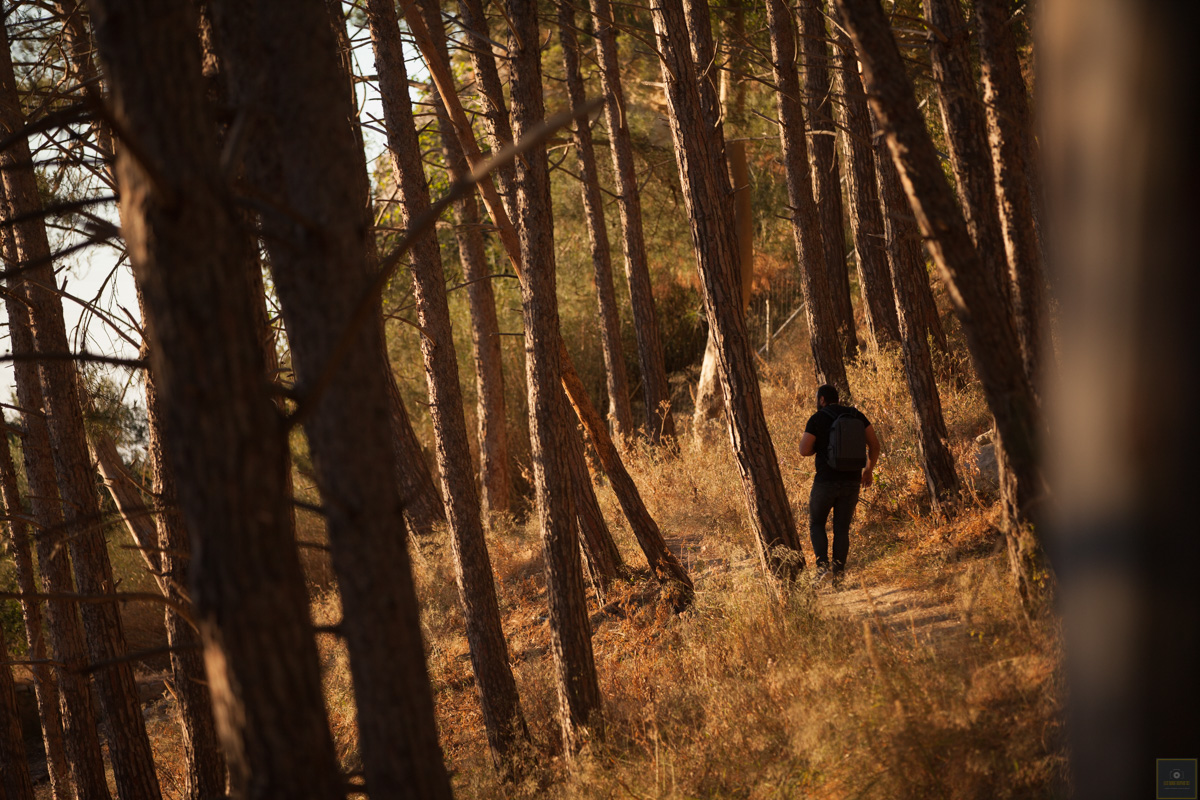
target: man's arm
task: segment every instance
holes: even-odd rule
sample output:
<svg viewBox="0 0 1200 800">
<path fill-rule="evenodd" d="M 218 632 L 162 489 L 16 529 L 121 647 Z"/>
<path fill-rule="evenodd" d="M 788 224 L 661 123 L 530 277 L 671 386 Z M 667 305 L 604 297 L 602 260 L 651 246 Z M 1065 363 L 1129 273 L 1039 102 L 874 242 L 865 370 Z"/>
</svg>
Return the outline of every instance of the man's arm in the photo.
<svg viewBox="0 0 1200 800">
<path fill-rule="evenodd" d="M 878 462 L 881 450 L 881 445 L 873 426 L 869 425 L 865 428 L 865 435 L 868 447 L 868 462 L 862 473 L 861 484 L 864 487 L 870 486 L 873 479 L 873 471 Z M 801 450 L 803 453 L 803 439 L 801 445 Z"/>
<path fill-rule="evenodd" d="M 803 435 L 799 445 L 800 456 L 807 457 L 815 455 L 816 436 L 806 431 Z"/>
</svg>

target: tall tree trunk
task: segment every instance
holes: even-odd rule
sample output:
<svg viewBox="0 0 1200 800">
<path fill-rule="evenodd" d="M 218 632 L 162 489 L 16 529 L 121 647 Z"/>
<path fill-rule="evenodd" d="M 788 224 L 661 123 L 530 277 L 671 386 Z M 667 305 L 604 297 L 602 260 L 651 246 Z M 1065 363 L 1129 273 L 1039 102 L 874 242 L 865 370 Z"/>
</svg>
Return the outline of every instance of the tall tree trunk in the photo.
<svg viewBox="0 0 1200 800">
<path fill-rule="evenodd" d="M 89 431 L 89 451 L 98 473 L 150 574 L 165 593 L 166 589 L 162 574 L 159 547 L 153 510 L 147 505 L 142 495 L 142 488 L 128 471 L 111 436 L 102 431 Z"/>
<path fill-rule="evenodd" d="M 489 743 L 499 763 L 509 764 L 521 742 L 528 738 L 508 655 L 472 468 L 449 311 L 436 232 L 431 229 L 418 237 L 411 249 L 411 268 L 435 433 L 457 579 L 474 673 Z M 400 31 L 393 0 L 368 0 L 367 11 L 387 130 L 387 139 L 397 182 L 404 224 L 409 225 L 429 209 L 429 198 L 411 104 Z"/>
<path fill-rule="evenodd" d="M 614 175 L 623 234 L 622 245 L 636 337 L 646 410 L 647 434 L 652 443 L 660 442 L 660 437 L 673 438 L 675 434 L 674 420 L 670 408 L 670 387 L 666 376 L 657 313 L 653 295 L 644 238 L 640 193 L 635 170 L 632 143 L 626 116 L 626 103 L 620 76 L 619 55 L 610 0 L 591 0 L 600 66 L 601 89 L 605 96 L 605 118 L 609 133 Z"/>
<path fill-rule="evenodd" d="M 572 429 L 560 387 L 561 375 L 553 226 L 548 157 L 543 146 L 533 149 L 517 162 L 515 218 L 525 270 L 521 286 L 525 333 L 531 443 L 538 510 L 544 547 L 552 649 L 559 706 L 559 719 L 565 751 L 571 754 L 589 738 L 603 738 L 602 704 L 594 662 L 579 551 L 576 541 L 570 457 Z M 509 46 L 511 61 L 512 115 L 514 134 L 519 138 L 541 123 L 544 118 L 537 9 L 533 2 L 508 2 L 505 7 L 512 24 Z"/>
<path fill-rule="evenodd" d="M 195 19 L 187 5 L 130 0 L 92 0 L 97 42 L 113 92 L 113 118 L 138 137 L 138 158 L 123 150 L 118 154 L 117 171 L 128 246 L 145 302 L 153 371 L 163 413 L 164 443 L 177 477 L 179 504 L 195 542 L 192 587 L 217 721 L 231 773 L 232 793 L 237 797 L 296 796 L 335 798 L 344 795 L 322 699 L 318 660 L 307 611 L 307 595 L 292 532 L 286 480 L 286 430 L 268 392 L 254 317 L 254 303 L 245 276 L 256 257 L 221 176 L 216 134 L 204 96 Z"/>
<path fill-rule="evenodd" d="M 455 232 L 465 281 L 472 326 L 472 351 L 476 374 L 477 406 L 477 430 L 480 458 L 479 466 L 482 508 L 485 524 L 496 514 L 509 512 L 511 505 L 511 484 L 501 339 L 477 199 L 473 194 L 455 202 Z M 461 180 L 471 171 L 466 157 L 456 137 L 448 111 L 432 86 L 429 94 L 434 103 L 447 168 L 453 180 Z M 449 63 L 445 32 L 438 2 L 423 2 L 422 9 L 428 20 L 435 44 L 440 48 L 443 59 Z"/>
<path fill-rule="evenodd" d="M 836 87 L 842 97 L 838 117 L 844 161 L 848 166 L 847 175 L 851 226 L 853 232 L 860 284 L 872 345 L 876 349 L 900 342 L 899 324 L 889 265 L 873 157 L 872 134 L 868 105 L 858 72 L 858 59 L 845 32 L 837 31 Z"/>
<path fill-rule="evenodd" d="M 435 523 L 445 521 L 445 509 L 407 411 L 387 354 L 383 353 L 380 358 L 380 368 L 386 375 L 389 416 L 389 429 L 393 459 L 399 467 L 397 480 L 400 488 L 404 522 L 412 534 L 418 538 L 430 535 Z"/>
<path fill-rule="evenodd" d="M 252 5 L 231 1 L 213 2 L 214 20 L 239 109 L 256 110 L 256 126 L 246 145 L 248 177 L 258 193 L 291 210 L 289 216 L 264 214 L 263 231 L 292 349 L 304 424 L 325 509 L 333 564 L 345 613 L 339 630 L 345 637 L 356 694 L 359 732 L 366 781 L 374 794 L 414 793 L 430 797 L 448 797 L 450 790 L 438 738 L 420 628 L 419 612 L 405 538 L 398 529 L 402 508 L 398 469 L 387 442 L 377 435 L 388 426 L 389 392 L 381 318 L 375 309 L 368 319 L 357 319 L 357 308 L 374 277 L 374 251 L 365 156 L 358 137 L 351 85 L 339 52 L 335 22 L 323 0 L 263 0 Z M 298 227 L 293 217 L 313 222 Z"/>
<path fill-rule="evenodd" d="M 32 359 L 34 348 L 23 284 L 9 285 L 5 298 L 13 355 L 26 357 L 13 363 L 18 402 L 23 409 L 24 429 L 22 452 L 33 517 L 40 531 L 34 538 L 38 569 L 43 589 L 49 594 L 69 594 L 75 592 L 69 557 L 64 545 L 61 509 L 37 366 Z M 64 744 L 75 791 L 79 797 L 107 799 L 109 794 L 89 680 L 82 670 L 86 667 L 86 648 L 82 626 L 75 605 L 63 602 L 49 602 L 45 608 L 45 625 L 60 695 Z M 5 264 L 14 269 L 20 265 L 11 236 L 4 235 Z M 7 219 L 14 217 L 5 197 L 6 203 L 3 216 Z"/>
<path fill-rule="evenodd" d="M 57 681 L 49 664 L 38 663 L 49 659 L 43 629 L 44 620 L 41 603 L 35 599 L 23 599 L 21 605 L 29 656 L 35 663 L 31 666 L 42 734 L 51 794 L 57 800 L 73 797 L 70 766 L 65 750 L 62 717 Z M 0 487 L 7 516 L 13 560 L 15 564 L 19 591 L 31 598 L 38 593 L 26 519 L 27 515 L 18 488 L 16 472 L 9 444 L 7 422 L 0 418 L 4 429 L 0 431 Z"/>
<path fill-rule="evenodd" d="M 1033 136 L 1026 89 L 1011 28 L 1012 3 L 1007 0 L 975 0 L 978 24 L 983 98 L 1003 235 L 1013 293 L 1013 307 L 1026 370 L 1036 389 L 1039 384 L 1040 360 L 1046 329 L 1047 307 L 1045 276 L 1026 159 L 1033 146 L 1028 141 Z"/>
<path fill-rule="evenodd" d="M 857 356 L 858 342 L 850 291 L 845 246 L 843 206 L 834 121 L 830 93 L 829 53 L 828 36 L 822 9 L 825 0 L 800 0 L 798 12 L 802 57 L 804 65 L 804 89 L 807 101 L 806 120 L 811 143 L 808 154 L 812 172 L 812 184 L 820 220 L 828 289 L 833 305 L 838 332 L 847 360 L 853 360 Z"/>
<path fill-rule="evenodd" d="M 104 535 L 98 528 L 100 509 L 87 447 L 75 364 L 61 356 L 69 351 L 61 301 L 57 294 L 51 255 L 44 219 L 36 215 L 42 208 L 27 141 L 21 136 L 0 156 L 6 193 L 15 215 L 30 215 L 27 221 L 13 227 L 18 259 L 29 270 L 24 277 L 36 352 L 53 356 L 40 364 L 46 417 L 58 482 L 76 587 L 86 595 L 113 595 L 114 581 Z M 80 609 L 90 660 L 108 665 L 93 674 L 107 728 L 109 747 L 118 791 L 123 798 L 157 800 L 161 795 L 132 668 L 124 658 L 127 649 L 117 603 L 84 603 Z M 0 68 L 0 87 L 4 134 L 11 136 L 25 127 L 5 35 L 5 51 Z"/>
<path fill-rule="evenodd" d="M 1200 670 L 1200 594 L 1193 576 L 1200 550 L 1195 524 L 1193 457 L 1200 442 L 1194 422 L 1194 399 L 1200 391 L 1200 360 L 1196 349 L 1200 272 L 1196 271 L 1195 227 L 1200 160 L 1195 135 L 1200 119 L 1200 103 L 1193 87 L 1200 5 L 1180 1 L 1053 0 L 1040 6 L 1039 85 L 1052 234 L 1049 238 L 1061 311 L 1061 358 L 1050 399 L 1054 445 L 1047 449 L 1055 481 L 1055 557 L 1061 556 L 1061 602 L 1069 695 L 1067 716 L 1074 795 L 1107 800 L 1150 794 L 1152 764 L 1196 752 L 1200 686 L 1188 677 Z M 1158 781 L 1173 779 L 1167 768 L 1184 764 L 1158 763 Z"/>
<path fill-rule="evenodd" d="M 795 29 L 791 16 L 779 3 L 769 2 L 767 6 L 771 40 L 771 55 L 777 91 L 781 144 L 786 175 L 794 241 L 801 274 L 801 284 L 818 382 L 836 385 L 848 397 L 850 393 L 838 330 L 837 314 L 829 292 L 820 219 L 812 191 L 799 79 L 796 67 Z"/>
<path fill-rule="evenodd" d="M 556 344 L 559 354 L 562 387 L 594 446 L 631 529 L 657 578 L 667 591 L 670 601 L 677 610 L 687 608 L 694 596 L 693 585 L 685 570 L 667 546 L 657 525 L 647 510 L 635 483 L 623 463 L 602 416 L 596 411 L 561 339 Z M 456 134 L 473 169 L 482 164 L 483 159 L 455 89 L 448 62 L 442 59 L 411 0 L 401 0 L 406 19 L 454 124 Z M 498 229 L 499 237 L 515 272 L 521 277 L 526 273 L 518 233 L 506 213 L 498 194 L 489 179 L 485 178 L 477 186 Z"/>
<path fill-rule="evenodd" d="M 606 594 L 612 582 L 625 573 L 625 565 L 602 512 L 591 481 L 581 432 L 573 425 L 569 438 L 569 451 L 568 455 L 574 491 L 575 511 L 579 535 L 593 580 L 602 596 Z"/>
<path fill-rule="evenodd" d="M 943 353 L 948 353 L 949 347 L 931 288 L 925 260 L 925 249 L 920 229 L 891 155 L 885 133 L 881 130 L 873 113 L 871 117 L 875 164 L 883 213 L 884 234 L 894 282 L 898 273 L 910 277 L 909 284 L 912 293 L 913 332 L 923 339 L 928 338 Z"/>
<path fill-rule="evenodd" d="M 0 798 L 7 800 L 35 800 L 29 769 L 29 764 L 21 727 L 14 681 L 6 635 L 0 626 Z"/>
<path fill-rule="evenodd" d="M 711 36 L 706 8 L 700 6 L 693 19 L 686 19 L 681 0 L 656 0 L 651 9 L 660 54 L 678 166 L 691 228 L 706 310 L 717 343 L 722 387 L 726 400 L 728 426 L 741 477 L 752 526 L 758 538 L 763 567 L 782 579 L 791 578 L 804 565 L 794 521 L 773 445 L 763 414 L 758 377 L 740 306 L 740 290 L 736 273 L 737 251 L 728 205 L 729 185 L 724 163 L 721 127 L 709 129 L 692 53 L 712 48 L 694 40 Z M 689 33 L 694 42 L 691 51 L 685 39 Z"/>
<path fill-rule="evenodd" d="M 1036 605 L 1044 583 L 1045 568 L 1038 538 L 1021 520 L 1033 518 L 1045 490 L 1038 459 L 1041 430 L 1037 402 L 1021 362 L 1020 349 L 1012 318 L 1004 301 L 1003 273 L 985 266 L 975 248 L 960 209 L 945 181 L 887 19 L 877 0 L 835 0 L 865 68 L 866 86 L 879 126 L 883 130 L 932 255 L 949 290 L 965 332 L 975 366 L 997 426 L 1002 483 L 1010 561 L 1026 609 Z"/>
<path fill-rule="evenodd" d="M 589 119 L 582 117 L 575 121 L 575 143 L 578 150 L 582 200 L 589 233 L 597 298 L 602 348 L 606 370 L 610 422 L 618 439 L 626 439 L 634 433 L 628 393 L 628 387 L 621 347 L 620 317 L 613 285 L 611 261 L 597 166 Z M 574 9 L 564 0 L 558 1 L 558 24 L 570 105 L 579 108 L 586 102 L 586 91 L 580 71 Z"/>
</svg>

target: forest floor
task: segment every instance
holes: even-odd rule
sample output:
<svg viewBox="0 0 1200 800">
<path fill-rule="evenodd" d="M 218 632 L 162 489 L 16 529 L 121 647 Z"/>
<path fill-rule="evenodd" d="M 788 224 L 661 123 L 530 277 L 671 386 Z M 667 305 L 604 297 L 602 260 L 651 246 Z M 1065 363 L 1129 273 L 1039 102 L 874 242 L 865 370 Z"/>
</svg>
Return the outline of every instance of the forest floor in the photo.
<svg viewBox="0 0 1200 800">
<path fill-rule="evenodd" d="M 599 484 L 598 495 L 625 559 L 637 577 L 589 598 L 595 659 L 604 701 L 604 730 L 570 760 L 561 751 L 537 519 L 499 520 L 489 538 L 509 651 L 531 737 L 520 781 L 504 783 L 490 765 L 448 549 L 443 535 L 412 548 L 428 658 L 446 760 L 459 798 L 619 798 L 1038 798 L 1066 796 L 1066 754 L 1062 720 L 1064 693 L 1057 621 L 1049 611 L 1029 621 L 1020 609 L 1008 570 L 995 499 L 976 465 L 976 436 L 988 428 L 990 418 L 974 384 L 954 380 L 955 366 L 946 364 L 942 400 L 964 488 L 964 503 L 950 519 L 932 514 L 925 495 L 902 373 L 893 357 L 854 367 L 855 404 L 871 419 L 884 441 L 885 455 L 874 486 L 863 492 L 852 533 L 849 571 L 844 586 L 812 585 L 810 569 L 784 596 L 764 577 L 748 522 L 735 463 L 722 430 L 684 434 L 673 452 L 634 446 L 626 458 L 650 511 L 695 581 L 695 603 L 677 615 L 661 599 L 610 489 Z M 808 415 L 811 375 L 804 373 L 800 340 L 761 367 L 766 412 L 809 565 L 806 504 L 812 463 L 798 456 L 798 442 Z M 147 716 L 166 797 L 181 797 L 182 753 L 170 692 L 161 686 L 163 664 L 149 663 L 139 673 L 148 693 Z M 344 648 L 331 637 L 319 637 L 329 715 L 345 771 L 360 771 L 355 728 L 355 702 Z M 314 620 L 319 626 L 337 622 L 341 611 L 325 565 L 311 564 Z M 134 648 L 155 646 L 148 609 L 126 608 L 127 624 L 141 636 Z"/>
</svg>

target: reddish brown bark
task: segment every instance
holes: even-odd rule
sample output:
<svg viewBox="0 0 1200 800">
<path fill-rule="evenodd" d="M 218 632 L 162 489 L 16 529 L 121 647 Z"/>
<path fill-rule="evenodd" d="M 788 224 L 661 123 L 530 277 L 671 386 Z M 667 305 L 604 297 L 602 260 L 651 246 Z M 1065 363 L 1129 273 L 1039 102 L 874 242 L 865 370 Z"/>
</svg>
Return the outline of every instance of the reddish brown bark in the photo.
<svg viewBox="0 0 1200 800">
<path fill-rule="evenodd" d="M 33 788 L 29 770 L 29 762 L 23 739 L 12 668 L 9 664 L 10 658 L 6 635 L 0 626 L 0 798 L 7 800 L 34 800 Z"/>
</svg>

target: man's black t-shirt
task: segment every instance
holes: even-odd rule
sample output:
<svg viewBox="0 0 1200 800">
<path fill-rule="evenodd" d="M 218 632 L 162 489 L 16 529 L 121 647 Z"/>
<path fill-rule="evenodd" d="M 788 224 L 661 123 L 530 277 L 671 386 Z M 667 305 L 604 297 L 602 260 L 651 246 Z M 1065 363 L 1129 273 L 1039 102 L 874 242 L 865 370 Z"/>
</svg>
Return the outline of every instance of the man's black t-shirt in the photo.
<svg viewBox="0 0 1200 800">
<path fill-rule="evenodd" d="M 807 423 L 805 433 L 813 434 L 816 439 L 815 451 L 816 473 L 814 482 L 860 481 L 862 470 L 841 471 L 833 469 L 829 464 L 827 458 L 830 431 L 835 418 L 844 413 L 849 414 L 863 421 L 865 427 L 871 424 L 863 414 L 854 408 L 835 404 L 827 406 L 811 416 Z"/>
</svg>

